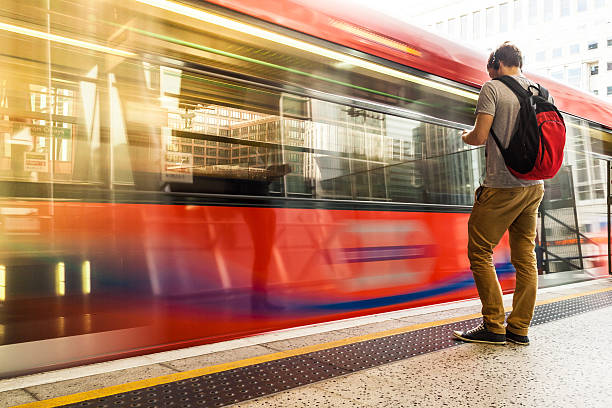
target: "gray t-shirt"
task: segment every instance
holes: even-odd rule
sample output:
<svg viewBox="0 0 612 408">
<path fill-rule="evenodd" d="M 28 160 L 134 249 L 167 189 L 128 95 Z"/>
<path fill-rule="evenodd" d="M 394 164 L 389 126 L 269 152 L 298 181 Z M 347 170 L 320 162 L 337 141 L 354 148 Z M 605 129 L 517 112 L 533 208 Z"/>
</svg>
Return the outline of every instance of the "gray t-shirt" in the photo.
<svg viewBox="0 0 612 408">
<path fill-rule="evenodd" d="M 504 84 L 498 80 L 492 80 L 485 83 L 480 92 L 475 113 L 485 113 L 494 116 L 492 127 L 495 133 L 504 147 L 508 146 L 512 134 L 515 130 L 520 104 L 515 94 Z M 489 134 L 486 141 L 486 175 L 482 186 L 497 188 L 506 188 L 527 186 L 544 183 L 542 180 L 525 180 L 519 179 L 512 175 L 506 166 L 500 151 L 493 137 Z M 525 88 L 536 84 L 523 76 L 517 75 L 513 77 Z"/>
</svg>

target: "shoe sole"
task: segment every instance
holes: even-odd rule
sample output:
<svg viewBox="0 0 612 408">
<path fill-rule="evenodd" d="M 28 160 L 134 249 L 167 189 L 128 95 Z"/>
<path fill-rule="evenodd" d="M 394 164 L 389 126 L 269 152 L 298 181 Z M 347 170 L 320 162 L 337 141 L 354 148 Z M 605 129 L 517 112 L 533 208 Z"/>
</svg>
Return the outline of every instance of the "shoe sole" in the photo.
<svg viewBox="0 0 612 408">
<path fill-rule="evenodd" d="M 515 340 L 511 339 L 507 337 L 507 341 L 512 343 L 515 344 L 525 346 L 527 346 L 531 343 L 527 342 L 522 342 Z"/>
<path fill-rule="evenodd" d="M 500 342 L 481 340 L 469 339 L 462 336 L 456 333 L 453 333 L 454 337 L 458 339 L 466 342 L 479 343 L 497 345 L 506 345 L 506 341 Z"/>
</svg>

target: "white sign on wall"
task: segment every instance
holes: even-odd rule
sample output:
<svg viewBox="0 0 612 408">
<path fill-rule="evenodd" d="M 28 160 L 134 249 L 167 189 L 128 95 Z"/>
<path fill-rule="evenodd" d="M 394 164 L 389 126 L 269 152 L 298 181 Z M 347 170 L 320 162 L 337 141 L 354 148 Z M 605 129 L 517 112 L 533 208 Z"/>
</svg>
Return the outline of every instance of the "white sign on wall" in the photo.
<svg viewBox="0 0 612 408">
<path fill-rule="evenodd" d="M 24 157 L 24 171 L 48 172 L 49 167 L 48 164 L 48 158 L 46 153 L 29 152 L 25 152 Z"/>
</svg>

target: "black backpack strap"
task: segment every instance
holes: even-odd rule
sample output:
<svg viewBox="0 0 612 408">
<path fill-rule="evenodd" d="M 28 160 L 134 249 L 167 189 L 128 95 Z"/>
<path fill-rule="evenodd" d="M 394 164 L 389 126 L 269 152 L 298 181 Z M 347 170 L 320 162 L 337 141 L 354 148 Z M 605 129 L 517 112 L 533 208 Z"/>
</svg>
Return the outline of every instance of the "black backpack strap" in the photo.
<svg viewBox="0 0 612 408">
<path fill-rule="evenodd" d="M 490 133 L 493 137 L 493 138 L 499 149 L 502 154 L 502 156 L 505 150 L 500 141 L 493 130 L 493 129 L 491 126 Z"/>
<path fill-rule="evenodd" d="M 521 100 L 525 98 L 528 98 L 533 94 L 529 91 L 525 90 L 522 85 L 519 84 L 517 80 L 509 76 L 503 76 L 496 78 L 493 80 L 498 80 L 505 84 L 517 97 Z"/>
</svg>

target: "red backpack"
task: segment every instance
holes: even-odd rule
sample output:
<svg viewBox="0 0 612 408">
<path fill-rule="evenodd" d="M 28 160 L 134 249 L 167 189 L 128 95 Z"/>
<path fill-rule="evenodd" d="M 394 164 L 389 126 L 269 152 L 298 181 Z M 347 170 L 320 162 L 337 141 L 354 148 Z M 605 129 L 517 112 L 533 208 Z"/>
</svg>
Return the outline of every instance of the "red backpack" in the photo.
<svg viewBox="0 0 612 408">
<path fill-rule="evenodd" d="M 519 179 L 535 180 L 548 179 L 555 176 L 562 164 L 566 133 L 566 129 L 563 118 L 554 104 L 548 101 L 549 94 L 547 90 L 539 85 L 535 86 L 530 85 L 526 91 L 516 80 L 509 76 L 503 76 L 495 79 L 504 83 L 518 97 L 520 108 L 517 120 L 517 129 L 511 137 L 508 147 L 505 149 L 491 128 L 491 133 L 502 154 L 505 163 L 510 172 Z M 538 90 L 538 94 L 534 95 L 530 89 Z"/>
</svg>

